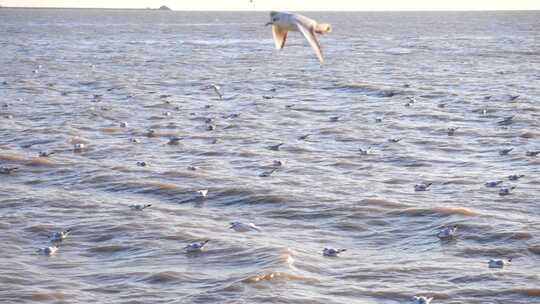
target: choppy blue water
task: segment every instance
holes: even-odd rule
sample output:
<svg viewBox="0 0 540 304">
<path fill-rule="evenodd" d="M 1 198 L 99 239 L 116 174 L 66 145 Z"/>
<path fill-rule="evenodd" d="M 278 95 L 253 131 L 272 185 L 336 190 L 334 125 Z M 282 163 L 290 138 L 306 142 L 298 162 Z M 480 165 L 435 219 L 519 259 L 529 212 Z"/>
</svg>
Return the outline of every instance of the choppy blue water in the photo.
<svg viewBox="0 0 540 304">
<path fill-rule="evenodd" d="M 527 156 L 525 152 L 540 150 L 540 12 L 307 13 L 312 18 L 333 24 L 334 31 L 320 38 L 326 61 L 322 67 L 300 33 L 290 33 L 285 50 L 275 52 L 266 13 L 0 9 L 0 167 L 20 167 L 14 174 L 0 174 L 0 302 L 17 303 L 409 303 L 414 295 L 434 296 L 434 303 L 539 303 L 540 157 Z M 74 231 L 52 258 L 36 254 L 36 249 L 48 245 L 47 234 L 70 227 Z M 227 228 L 232 220 L 257 223 L 263 232 L 238 233 Z M 458 238 L 448 242 L 435 237 L 440 226 L 458 225 Z M 187 255 L 181 249 L 189 243 L 209 239 L 205 252 Z M 499 196 L 499 189 L 484 187 L 485 181 L 502 180 L 504 186 L 516 186 L 511 195 Z M 513 257 L 513 264 L 503 269 L 488 269 L 487 260 Z M 349 249 L 337 258 L 322 257 L 322 249 L 327 246 Z M 127 205 L 145 202 L 153 206 L 141 212 L 131 211 Z M 258 175 L 272 169 L 275 159 L 284 162 L 269 178 Z M 415 183 L 433 183 L 427 192 L 414 192 Z M 219 83 L 224 97 L 221 101 L 208 86 Z M 206 200 L 197 199 L 198 189 L 210 189 Z M 39 151 L 56 151 L 50 158 L 37 158 Z M 73 153 L 75 142 L 87 145 L 81 153 Z M 180 145 L 168 145 L 169 137 L 181 137 Z M 508 126 L 496 123 L 509 116 L 515 116 Z M 518 181 L 508 181 L 510 174 L 524 174 Z M 358 150 L 370 147 L 373 153 L 363 156 Z M 284 143 L 277 152 L 267 146 Z M 515 148 L 504 157 L 499 150 Z M 459 128 L 450 137 L 447 128 Z"/>
</svg>

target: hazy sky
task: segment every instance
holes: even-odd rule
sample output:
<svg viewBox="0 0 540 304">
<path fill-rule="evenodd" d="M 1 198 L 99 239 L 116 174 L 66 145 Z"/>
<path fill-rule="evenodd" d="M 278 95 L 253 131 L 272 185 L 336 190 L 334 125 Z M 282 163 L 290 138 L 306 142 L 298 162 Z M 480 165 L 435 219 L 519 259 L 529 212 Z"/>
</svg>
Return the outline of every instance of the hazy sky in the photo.
<svg viewBox="0 0 540 304">
<path fill-rule="evenodd" d="M 252 4 L 249 0 L 0 0 L 0 5 L 7 6 L 65 7 L 90 7 L 113 8 L 143 8 L 150 7 L 154 8 L 164 5 L 176 10 L 525 10 L 540 10 L 540 0 L 253 0 Z"/>
</svg>

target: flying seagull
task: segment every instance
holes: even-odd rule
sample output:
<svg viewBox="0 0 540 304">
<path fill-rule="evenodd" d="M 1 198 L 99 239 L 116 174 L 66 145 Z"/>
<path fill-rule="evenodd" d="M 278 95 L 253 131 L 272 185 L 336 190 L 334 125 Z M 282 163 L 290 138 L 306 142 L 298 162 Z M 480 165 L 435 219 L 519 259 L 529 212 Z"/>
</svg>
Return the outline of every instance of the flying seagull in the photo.
<svg viewBox="0 0 540 304">
<path fill-rule="evenodd" d="M 316 36 L 316 34 L 324 34 L 333 31 L 330 24 L 321 24 L 314 20 L 302 15 L 298 14 L 283 12 L 270 12 L 271 21 L 265 25 L 272 25 L 272 31 L 276 49 L 280 50 L 284 47 L 287 37 L 288 31 L 300 31 L 308 41 L 315 52 L 321 64 L 324 62 L 323 57 L 319 41 Z"/>
</svg>

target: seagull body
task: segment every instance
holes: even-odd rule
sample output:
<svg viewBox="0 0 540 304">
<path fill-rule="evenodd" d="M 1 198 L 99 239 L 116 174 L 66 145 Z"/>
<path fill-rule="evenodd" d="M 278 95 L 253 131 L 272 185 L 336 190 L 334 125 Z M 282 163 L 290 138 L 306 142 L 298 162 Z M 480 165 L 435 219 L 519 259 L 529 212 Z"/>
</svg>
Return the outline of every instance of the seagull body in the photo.
<svg viewBox="0 0 540 304">
<path fill-rule="evenodd" d="M 458 128 L 459 127 L 451 127 L 447 129 L 448 136 L 453 136 Z"/>
<path fill-rule="evenodd" d="M 251 223 L 246 224 L 241 222 L 231 222 L 230 225 L 229 229 L 232 229 L 236 231 L 237 232 L 246 232 L 255 231 L 259 232 L 261 231 L 260 227 L 256 226 L 255 224 Z"/>
<path fill-rule="evenodd" d="M 198 190 L 197 192 L 201 198 L 206 198 L 208 194 L 208 189 L 201 189 L 203 190 Z"/>
<path fill-rule="evenodd" d="M 323 255 L 329 257 L 336 257 L 341 253 L 345 251 L 346 251 L 346 249 L 342 249 L 328 248 L 324 248 L 323 251 Z"/>
<path fill-rule="evenodd" d="M 168 144 L 171 145 L 179 145 L 181 140 L 182 140 L 182 138 L 176 137 L 172 137 L 171 139 L 170 137 Z"/>
<path fill-rule="evenodd" d="M 502 196 L 510 195 L 512 190 L 516 188 L 515 186 L 511 187 L 504 187 L 499 189 L 499 195 Z"/>
<path fill-rule="evenodd" d="M 287 37 L 289 31 L 300 31 L 308 41 L 315 53 L 321 64 L 324 62 L 320 44 L 315 34 L 322 34 L 331 32 L 333 28 L 328 24 L 321 24 L 314 20 L 299 14 L 284 12 L 270 12 L 271 21 L 265 25 L 272 25 L 272 31 L 276 49 L 280 50 L 284 47 Z"/>
<path fill-rule="evenodd" d="M 437 236 L 441 239 L 447 239 L 454 238 L 457 234 L 457 226 L 452 226 L 454 227 L 445 227 L 438 232 Z"/>
<path fill-rule="evenodd" d="M 429 298 L 424 296 L 415 296 L 413 299 L 414 303 L 417 304 L 430 304 L 433 299 L 433 297 Z"/>
<path fill-rule="evenodd" d="M 39 153 L 39 157 L 44 157 L 42 158 L 48 157 L 56 153 L 53 151 L 40 151 Z"/>
<path fill-rule="evenodd" d="M 129 205 L 128 207 L 133 210 L 140 211 L 141 211 L 152 206 L 151 204 L 131 204 L 133 205 Z"/>
<path fill-rule="evenodd" d="M 360 155 L 368 155 L 372 153 L 372 149 L 373 148 L 369 147 L 366 149 L 361 148 L 359 149 Z"/>
<path fill-rule="evenodd" d="M 57 232 L 50 236 L 51 243 L 52 242 L 61 242 L 71 233 L 71 229 L 66 229 L 66 230 L 59 232 Z"/>
<path fill-rule="evenodd" d="M 74 145 L 74 151 L 77 152 L 81 152 L 84 148 L 85 150 L 85 144 L 82 143 L 78 143 Z"/>
<path fill-rule="evenodd" d="M 269 150 L 278 151 L 283 144 L 284 146 L 284 143 L 279 143 L 279 144 L 268 146 L 268 148 Z"/>
<path fill-rule="evenodd" d="M 489 188 L 493 188 L 498 186 L 504 182 L 501 180 L 497 180 L 499 181 L 489 181 L 485 183 L 485 186 Z"/>
<path fill-rule="evenodd" d="M 510 257 L 509 259 L 505 260 L 495 260 L 493 259 L 489 260 L 488 265 L 489 268 L 503 268 L 506 266 L 510 265 L 512 260 Z"/>
<path fill-rule="evenodd" d="M 423 184 L 418 184 L 414 185 L 414 190 L 418 192 L 419 191 L 425 191 L 433 184 L 431 183 L 426 184 L 422 183 Z"/>
<path fill-rule="evenodd" d="M 511 181 L 515 181 L 520 179 L 521 178 L 525 176 L 526 175 L 519 175 L 516 174 L 508 176 L 508 179 Z"/>
<path fill-rule="evenodd" d="M 209 240 L 205 240 L 205 241 L 197 243 L 193 243 L 188 245 L 185 247 L 184 248 L 185 251 L 189 253 L 196 252 L 201 252 L 206 244 L 210 241 Z"/>
<path fill-rule="evenodd" d="M 50 256 L 55 254 L 59 248 L 55 245 L 51 246 L 38 249 L 37 252 L 42 254 Z"/>
<path fill-rule="evenodd" d="M 124 128 L 128 127 L 128 123 L 126 122 L 121 122 L 120 125 L 120 127 Z"/>
<path fill-rule="evenodd" d="M 284 162 L 280 160 L 274 160 L 272 164 L 272 166 L 277 167 L 282 167 L 284 164 Z"/>
<path fill-rule="evenodd" d="M 140 161 L 136 163 L 138 165 L 136 166 L 142 167 L 146 167 L 148 164 L 147 163 L 143 161 Z"/>
<path fill-rule="evenodd" d="M 132 143 L 140 143 L 140 140 L 136 138 L 130 138 L 129 142 L 130 141 Z"/>
<path fill-rule="evenodd" d="M 527 151 L 526 154 L 526 156 L 535 157 L 540 154 L 540 151 Z"/>
<path fill-rule="evenodd" d="M 219 98 L 220 100 L 223 99 L 223 96 L 221 92 L 220 91 L 220 86 L 216 85 L 217 84 L 212 84 L 211 87 Z"/>
</svg>

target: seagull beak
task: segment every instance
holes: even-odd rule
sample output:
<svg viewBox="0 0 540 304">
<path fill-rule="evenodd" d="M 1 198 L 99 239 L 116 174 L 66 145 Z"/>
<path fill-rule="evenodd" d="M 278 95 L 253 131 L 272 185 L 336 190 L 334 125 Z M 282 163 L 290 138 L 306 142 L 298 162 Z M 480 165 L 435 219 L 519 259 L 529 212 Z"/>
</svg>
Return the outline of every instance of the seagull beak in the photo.
<svg viewBox="0 0 540 304">
<path fill-rule="evenodd" d="M 267 22 L 269 23 L 265 24 L 265 26 L 273 25 L 273 22 Z"/>
</svg>

